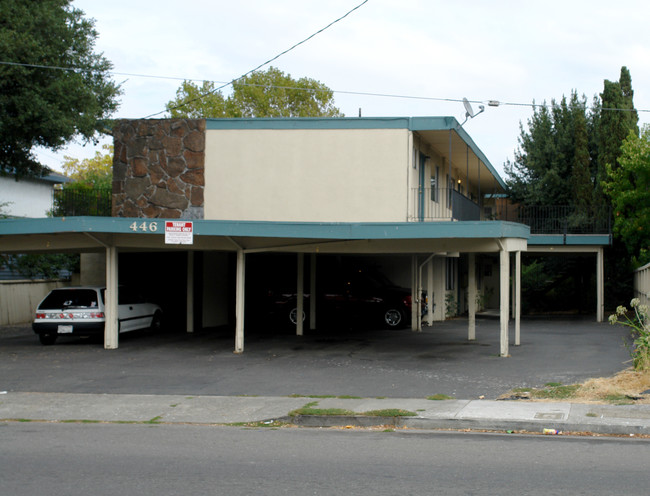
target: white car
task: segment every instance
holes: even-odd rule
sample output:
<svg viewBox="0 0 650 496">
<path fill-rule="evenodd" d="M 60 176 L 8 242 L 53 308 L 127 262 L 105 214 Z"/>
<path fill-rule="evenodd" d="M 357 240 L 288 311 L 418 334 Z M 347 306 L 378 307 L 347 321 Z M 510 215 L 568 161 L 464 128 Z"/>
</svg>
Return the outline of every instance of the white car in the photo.
<svg viewBox="0 0 650 496">
<path fill-rule="evenodd" d="M 41 343 L 45 345 L 53 345 L 58 336 L 90 336 L 103 334 L 105 325 L 105 287 L 69 287 L 53 289 L 38 305 L 32 327 L 34 331 L 39 337 Z M 120 287 L 118 291 L 118 315 L 119 331 L 124 332 L 148 328 L 159 330 L 162 324 L 162 309 L 156 304 L 147 302 L 136 293 L 125 287 Z"/>
</svg>

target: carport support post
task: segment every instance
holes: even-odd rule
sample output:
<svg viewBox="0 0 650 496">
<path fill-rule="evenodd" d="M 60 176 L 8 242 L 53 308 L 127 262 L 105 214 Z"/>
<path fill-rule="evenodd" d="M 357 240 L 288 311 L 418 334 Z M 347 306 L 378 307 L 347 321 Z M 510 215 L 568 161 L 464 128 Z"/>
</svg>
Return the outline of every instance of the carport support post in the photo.
<svg viewBox="0 0 650 496">
<path fill-rule="evenodd" d="M 303 320 L 304 306 L 304 253 L 298 253 L 297 260 L 297 304 L 296 327 L 296 335 L 301 336 L 303 335 L 303 330 L 304 324 Z"/>
<path fill-rule="evenodd" d="M 515 299 L 514 303 L 515 309 L 515 346 L 519 346 L 521 344 L 520 339 L 520 331 L 521 309 L 521 251 L 515 251 Z"/>
<path fill-rule="evenodd" d="M 316 254 L 311 254 L 310 257 L 310 302 L 309 306 L 310 326 L 310 330 L 316 329 Z"/>
<path fill-rule="evenodd" d="M 477 294 L 476 281 L 476 272 L 475 253 L 469 253 L 468 256 L 468 340 L 472 341 L 476 339 L 476 324 L 475 320 L 476 316 L 476 299 Z"/>
<path fill-rule="evenodd" d="M 106 268 L 105 317 L 104 344 L 104 349 L 118 349 L 118 335 L 119 331 L 118 318 L 118 263 L 117 248 L 114 246 L 106 246 Z"/>
<path fill-rule="evenodd" d="M 421 331 L 420 317 L 419 312 L 419 303 L 418 288 L 420 287 L 417 255 L 411 255 L 411 273 L 412 277 L 411 302 L 411 331 Z"/>
<path fill-rule="evenodd" d="M 508 334 L 509 314 L 509 252 L 507 251 L 505 246 L 501 246 L 500 257 L 500 355 L 503 357 L 507 357 L 509 353 L 509 338 Z"/>
<path fill-rule="evenodd" d="M 604 254 L 603 247 L 598 247 L 597 256 L 597 279 L 596 283 L 597 287 L 597 322 L 603 322 L 604 318 Z"/>
<path fill-rule="evenodd" d="M 187 264 L 186 305 L 186 333 L 194 333 L 194 251 L 188 251 L 187 256 Z"/>
<path fill-rule="evenodd" d="M 235 308 L 236 318 L 235 341 L 235 353 L 242 353 L 244 349 L 244 318 L 245 272 L 245 252 L 241 249 L 237 249 L 237 256 L 236 279 L 236 299 Z"/>
</svg>

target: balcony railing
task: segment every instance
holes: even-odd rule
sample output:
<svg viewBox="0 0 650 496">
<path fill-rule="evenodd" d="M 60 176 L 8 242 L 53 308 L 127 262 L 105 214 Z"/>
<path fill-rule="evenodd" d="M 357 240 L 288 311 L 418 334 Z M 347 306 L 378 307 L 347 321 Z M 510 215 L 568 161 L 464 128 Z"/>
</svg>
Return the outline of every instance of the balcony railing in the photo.
<svg viewBox="0 0 650 496">
<path fill-rule="evenodd" d="M 474 201 L 455 190 L 440 188 L 412 188 L 409 221 L 454 221 L 497 220 L 515 222 L 529 226 L 532 234 L 611 234 L 611 207 L 589 207 L 583 208 L 571 206 L 530 206 L 512 205 L 501 199 L 489 199 L 484 205 L 484 210 Z"/>
<path fill-rule="evenodd" d="M 479 205 L 456 190 L 444 188 L 413 188 L 411 196 L 412 202 L 409 219 L 411 221 L 430 221 L 453 220 L 465 221 L 480 220 L 480 210 Z"/>
<path fill-rule="evenodd" d="M 529 226 L 532 234 L 611 234 L 611 210 L 610 206 L 594 207 L 558 206 L 527 206 L 503 204 L 496 208 L 495 219 L 521 223 Z"/>
<path fill-rule="evenodd" d="M 55 190 L 53 194 L 53 204 L 52 215 L 55 217 L 72 216 L 111 216 L 112 192 L 110 189 L 91 189 L 85 190 L 64 189 L 60 190 Z"/>
</svg>

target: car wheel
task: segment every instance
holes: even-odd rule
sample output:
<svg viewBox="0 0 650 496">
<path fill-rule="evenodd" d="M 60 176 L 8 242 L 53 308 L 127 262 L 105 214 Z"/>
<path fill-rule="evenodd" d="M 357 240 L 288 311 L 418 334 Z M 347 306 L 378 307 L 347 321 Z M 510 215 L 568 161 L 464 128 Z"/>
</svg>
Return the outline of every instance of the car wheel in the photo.
<svg viewBox="0 0 650 496">
<path fill-rule="evenodd" d="M 298 321 L 297 317 L 298 313 L 298 310 L 295 306 L 289 313 L 289 320 L 291 324 L 296 325 Z M 303 310 L 302 317 L 302 321 L 304 322 L 306 317 L 305 313 Z"/>
<path fill-rule="evenodd" d="M 386 309 L 383 315 L 383 319 L 384 323 L 387 328 L 398 328 L 402 326 L 404 322 L 404 314 L 399 308 L 390 307 Z"/>
<path fill-rule="evenodd" d="M 159 312 L 155 312 L 155 313 L 152 319 L 150 327 L 150 330 L 156 332 L 160 332 L 162 329 L 162 314 Z"/>
<path fill-rule="evenodd" d="M 39 334 L 39 339 L 41 344 L 44 345 L 52 345 L 56 342 L 57 338 L 57 334 Z"/>
</svg>

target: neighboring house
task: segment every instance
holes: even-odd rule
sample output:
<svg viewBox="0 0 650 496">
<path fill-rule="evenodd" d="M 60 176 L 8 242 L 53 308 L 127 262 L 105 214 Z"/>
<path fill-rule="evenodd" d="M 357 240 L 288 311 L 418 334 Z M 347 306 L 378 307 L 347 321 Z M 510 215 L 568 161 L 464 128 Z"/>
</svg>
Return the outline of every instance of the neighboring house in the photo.
<svg viewBox="0 0 650 496">
<path fill-rule="evenodd" d="M 6 204 L 2 209 L 2 213 L 10 217 L 26 217 L 33 218 L 46 217 L 53 207 L 53 192 L 56 185 L 67 183 L 70 179 L 55 172 L 50 172 L 49 174 L 37 177 L 23 177 L 18 179 L 12 174 L 0 175 L 0 204 Z"/>
<path fill-rule="evenodd" d="M 69 182 L 69 178 L 55 172 L 46 175 L 37 177 L 24 177 L 17 180 L 13 173 L 0 174 L 0 213 L 11 218 L 38 217 L 46 217 L 53 207 L 53 193 L 55 186 Z M 2 264 L 0 259 L 0 280 L 9 280 L 24 279 L 24 277 Z"/>
<path fill-rule="evenodd" d="M 11 218 L 37 218 L 46 217 L 53 207 L 53 193 L 55 186 L 68 182 L 69 178 L 54 172 L 38 177 L 25 177 L 18 179 L 11 173 L 0 174 L 0 213 Z M 56 282 L 29 281 L 22 275 L 6 266 L 0 257 L 0 321 L 0 325 L 22 323 L 31 320 L 36 305 L 50 289 L 60 284 Z"/>
<path fill-rule="evenodd" d="M 144 281 L 186 302 L 187 328 L 191 332 L 197 319 L 202 327 L 235 323 L 235 351 L 243 351 L 245 304 L 255 309 L 256 302 L 245 297 L 246 259 L 261 254 L 282 253 L 296 256 L 286 271 L 297 273 L 296 290 L 298 297 L 314 288 L 315 265 L 321 255 L 372 257 L 400 282 L 411 287 L 414 296 L 425 288 L 435 309 L 425 320 L 443 320 L 448 305 L 468 314 L 468 337 L 473 340 L 478 300 L 484 304 L 490 290 L 501 319 L 501 355 L 508 355 L 508 322 L 512 299 L 515 318 L 515 344 L 519 344 L 520 257 L 522 251 L 596 253 L 600 289 L 602 282 L 602 247 L 609 243 L 609 234 L 531 233 L 530 227 L 515 216 L 499 217 L 506 185 L 481 151 L 454 117 L 390 118 L 322 118 L 122 120 L 114 124 L 113 218 L 66 218 L 64 224 L 55 219 L 21 226 L 4 223 L 7 236 L 0 235 L 0 251 L 15 251 L 19 243 L 39 250 L 46 246 L 105 254 L 108 292 L 116 290 L 119 259 L 121 277 Z M 185 245 L 167 239 L 168 221 L 184 219 L 193 233 Z M 116 323 L 110 318 L 104 346 L 117 347 Z M 421 329 L 418 306 L 413 304 L 413 330 Z M 317 324 L 316 308 L 310 308 L 310 328 Z M 515 271 L 510 285 L 511 262 Z M 597 309 L 602 307 L 601 289 Z"/>
</svg>

